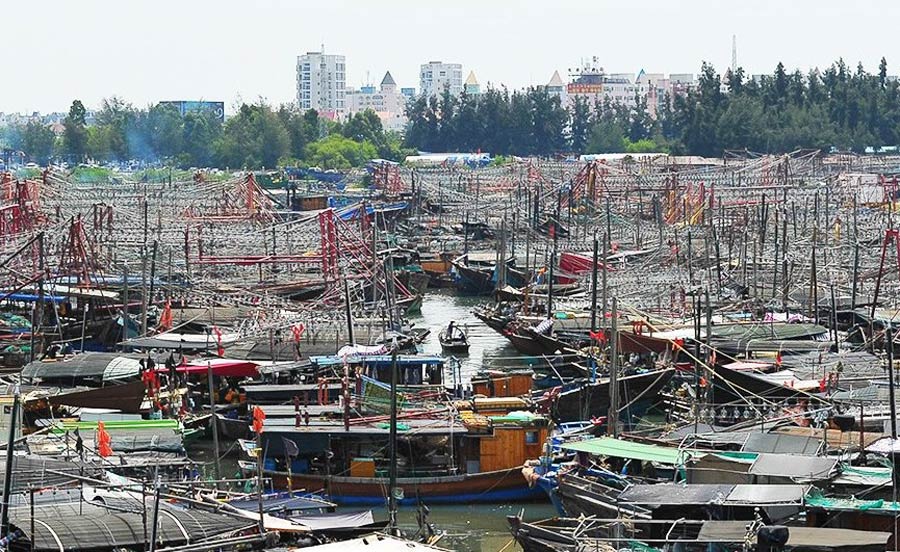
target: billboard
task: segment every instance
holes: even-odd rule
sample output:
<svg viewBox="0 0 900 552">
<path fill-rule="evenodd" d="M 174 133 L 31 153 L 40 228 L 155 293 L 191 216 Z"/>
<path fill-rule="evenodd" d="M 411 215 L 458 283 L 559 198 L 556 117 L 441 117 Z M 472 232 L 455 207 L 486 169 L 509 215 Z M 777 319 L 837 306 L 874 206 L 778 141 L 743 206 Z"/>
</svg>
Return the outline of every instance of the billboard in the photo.
<svg viewBox="0 0 900 552">
<path fill-rule="evenodd" d="M 162 101 L 159 105 L 171 105 L 177 108 L 179 112 L 182 116 L 190 112 L 209 112 L 214 114 L 220 121 L 224 121 L 224 102 L 200 101 Z"/>
</svg>

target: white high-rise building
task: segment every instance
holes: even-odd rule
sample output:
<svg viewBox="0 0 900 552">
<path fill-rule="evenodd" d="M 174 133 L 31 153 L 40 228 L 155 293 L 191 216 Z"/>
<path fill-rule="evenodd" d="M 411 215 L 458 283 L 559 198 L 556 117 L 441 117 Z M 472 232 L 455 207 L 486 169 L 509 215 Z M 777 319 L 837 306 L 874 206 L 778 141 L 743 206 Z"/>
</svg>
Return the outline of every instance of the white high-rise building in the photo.
<svg viewBox="0 0 900 552">
<path fill-rule="evenodd" d="M 447 86 L 449 90 L 452 95 L 458 95 L 462 93 L 463 88 L 462 65 L 457 63 L 444 63 L 440 61 L 431 61 L 426 64 L 421 65 L 420 72 L 420 93 L 426 96 L 437 96 L 441 95 Z"/>
<path fill-rule="evenodd" d="M 297 57 L 297 103 L 302 110 L 313 109 L 323 113 L 343 113 L 345 109 L 346 76 L 345 55 L 325 54 L 324 50 L 319 52 L 310 52 Z"/>
</svg>

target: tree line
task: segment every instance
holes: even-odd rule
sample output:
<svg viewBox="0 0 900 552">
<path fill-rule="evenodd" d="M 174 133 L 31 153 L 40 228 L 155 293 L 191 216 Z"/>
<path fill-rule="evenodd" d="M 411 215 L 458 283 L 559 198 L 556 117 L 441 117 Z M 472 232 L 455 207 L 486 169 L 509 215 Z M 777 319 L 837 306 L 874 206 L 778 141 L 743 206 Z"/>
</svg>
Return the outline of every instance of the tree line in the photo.
<svg viewBox="0 0 900 552">
<path fill-rule="evenodd" d="M 345 169 L 378 157 L 399 161 L 415 150 L 438 152 L 482 151 L 497 155 L 546 156 L 588 153 L 663 151 L 678 154 L 721 156 L 726 149 L 773 153 L 805 148 L 863 151 L 867 146 L 900 146 L 900 83 L 888 76 L 887 62 L 883 57 L 876 73 L 868 73 L 861 63 L 853 70 L 840 59 L 824 70 L 787 72 L 780 62 L 771 74 L 749 78 L 742 68 L 719 75 L 712 66 L 704 62 L 695 85 L 685 93 L 661 98 L 655 110 L 640 96 L 629 106 L 607 100 L 592 103 L 579 95 L 565 105 L 559 96 L 539 87 L 511 92 L 505 88 L 488 88 L 481 94 L 421 96 L 410 101 L 406 108 L 408 122 L 404 136 L 385 130 L 374 111 L 358 113 L 339 123 L 289 105 L 272 106 L 263 101 L 243 105 L 223 123 L 212 112 L 196 111 L 182 114 L 170 103 L 140 109 L 116 97 L 105 99 L 88 126 L 85 107 L 78 99 L 71 104 L 60 137 L 44 124 L 33 122 L 0 128 L 0 146 L 25 152 L 28 158 L 43 164 L 53 157 L 73 162 L 138 160 L 184 167 L 263 168 L 290 165 L 318 166 L 327 169 Z"/>
<path fill-rule="evenodd" d="M 222 122 L 213 112 L 198 110 L 181 114 L 175 105 L 159 104 L 143 109 L 137 108 L 121 99 L 114 97 L 103 101 L 91 124 L 87 125 L 87 112 L 82 102 L 74 100 L 63 122 L 63 131 L 59 137 L 48 126 L 35 121 L 0 129 L 0 145 L 26 154 L 27 158 L 43 165 L 54 158 L 72 164 L 93 161 L 99 163 L 132 161 L 164 164 L 181 167 L 213 167 L 243 169 L 274 168 L 280 166 L 316 166 L 326 169 L 349 169 L 377 157 L 400 159 L 409 152 L 402 149 L 401 136 L 384 129 L 380 119 L 372 110 L 355 114 L 343 122 L 335 122 L 319 116 L 315 110 L 302 111 L 290 105 L 273 107 L 263 101 L 252 104 L 242 104 L 235 115 Z"/>
<path fill-rule="evenodd" d="M 431 151 L 481 151 L 505 155 L 556 155 L 570 153 L 662 152 L 720 157 L 727 149 L 774 153 L 806 148 L 863 151 L 867 146 L 900 145 L 900 84 L 887 75 L 887 62 L 883 57 L 876 73 L 868 73 L 861 63 L 852 71 L 841 58 L 823 71 L 816 68 L 805 74 L 798 70 L 788 73 L 780 62 L 772 74 L 749 78 L 742 68 L 719 75 L 711 65 L 703 62 L 696 84 L 687 93 L 663 97 L 653 113 L 644 97 L 636 96 L 633 107 L 610 101 L 592 102 L 579 95 L 566 104 L 542 87 L 510 92 L 506 88 L 490 89 L 479 95 L 463 94 L 457 97 L 446 92 L 437 97 L 415 99 L 407 106 L 408 125 L 405 138 L 408 146 Z"/>
</svg>

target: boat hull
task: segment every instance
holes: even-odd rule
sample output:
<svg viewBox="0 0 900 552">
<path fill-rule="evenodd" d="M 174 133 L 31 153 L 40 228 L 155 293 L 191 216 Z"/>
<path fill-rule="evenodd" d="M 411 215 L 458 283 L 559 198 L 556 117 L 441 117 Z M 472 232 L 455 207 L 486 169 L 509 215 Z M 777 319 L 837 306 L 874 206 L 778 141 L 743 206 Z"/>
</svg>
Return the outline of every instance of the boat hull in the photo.
<svg viewBox="0 0 900 552">
<path fill-rule="evenodd" d="M 587 384 L 561 392 L 553 406 L 554 415 L 558 422 L 580 421 L 596 417 L 606 417 L 609 409 L 609 378 L 604 378 L 595 384 Z M 620 412 L 621 420 L 626 422 L 626 418 L 639 415 L 653 402 L 657 400 L 659 392 L 668 384 L 675 370 L 660 370 L 651 372 L 621 377 L 618 382 L 620 405 L 630 404 L 628 410 Z"/>
<path fill-rule="evenodd" d="M 459 264 L 454 265 L 456 271 L 455 278 L 455 283 L 458 291 L 469 294 L 484 295 L 491 293 L 494 289 L 495 285 L 492 279 L 492 272 L 482 269 L 472 268 Z"/>
<path fill-rule="evenodd" d="M 453 476 L 435 477 L 399 478 L 398 485 L 403 491 L 404 496 L 400 503 L 404 505 L 414 505 L 419 497 L 429 504 L 462 504 L 508 502 L 519 501 L 525 502 L 546 499 L 543 491 L 536 487 L 529 487 L 522 477 L 520 467 L 482 473 Z M 308 492 L 324 490 L 328 499 L 340 505 L 382 505 L 386 503 L 386 490 L 389 484 L 388 478 L 346 477 L 337 476 L 328 478 L 322 475 L 292 474 L 292 487 L 296 489 L 303 488 Z M 277 489 L 287 489 L 287 472 L 267 472 Z"/>
<path fill-rule="evenodd" d="M 442 343 L 441 346 L 443 352 L 452 353 L 463 354 L 468 353 L 469 349 L 469 343 L 459 344 L 446 344 Z"/>
</svg>

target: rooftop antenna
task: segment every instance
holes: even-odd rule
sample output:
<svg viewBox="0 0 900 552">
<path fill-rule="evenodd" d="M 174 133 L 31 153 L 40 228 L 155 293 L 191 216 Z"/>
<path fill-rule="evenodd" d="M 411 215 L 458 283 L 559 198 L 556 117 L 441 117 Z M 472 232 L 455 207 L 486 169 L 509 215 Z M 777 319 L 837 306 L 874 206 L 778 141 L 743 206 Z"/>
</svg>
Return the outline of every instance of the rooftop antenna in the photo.
<svg viewBox="0 0 900 552">
<path fill-rule="evenodd" d="M 731 65 L 731 69 L 732 73 L 736 72 L 738 67 L 737 60 L 737 52 L 736 39 L 736 35 L 733 35 L 732 40 L 732 50 Z"/>
</svg>

